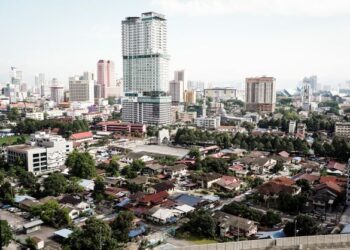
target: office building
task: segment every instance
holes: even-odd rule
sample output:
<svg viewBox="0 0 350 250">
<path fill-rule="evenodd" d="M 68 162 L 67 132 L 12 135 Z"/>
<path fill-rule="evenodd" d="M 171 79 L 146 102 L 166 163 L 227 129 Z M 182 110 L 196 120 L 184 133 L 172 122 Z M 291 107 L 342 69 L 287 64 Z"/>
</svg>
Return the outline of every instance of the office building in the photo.
<svg viewBox="0 0 350 250">
<path fill-rule="evenodd" d="M 187 89 L 190 90 L 199 91 L 203 91 L 205 87 L 205 83 L 201 81 L 188 81 L 187 84 Z"/>
<path fill-rule="evenodd" d="M 63 102 L 64 100 L 64 88 L 61 86 L 52 86 L 50 87 L 51 91 L 50 100 L 54 101 L 57 104 L 59 104 Z"/>
<path fill-rule="evenodd" d="M 220 128 L 221 120 L 220 116 L 215 116 L 217 117 L 204 117 L 194 118 L 194 123 L 197 127 L 207 129 L 217 129 L 219 126 Z"/>
<path fill-rule="evenodd" d="M 183 89 L 186 90 L 187 88 L 187 79 L 186 75 L 185 70 L 176 70 L 174 73 L 174 80 L 178 82 L 183 82 Z"/>
<path fill-rule="evenodd" d="M 214 88 L 206 89 L 204 90 L 204 94 L 206 97 L 210 97 L 216 102 L 220 102 L 221 100 L 225 101 L 231 99 L 236 99 L 237 97 L 237 89 L 229 87 L 225 87 L 227 88 Z"/>
<path fill-rule="evenodd" d="M 263 77 L 250 78 L 246 78 L 246 111 L 255 112 L 263 112 L 261 113 L 270 112 L 274 112 L 276 103 L 276 82 L 275 78 L 271 77 L 267 77 L 263 76 Z"/>
<path fill-rule="evenodd" d="M 302 102 L 302 109 L 305 111 L 309 111 L 310 109 L 312 93 L 312 89 L 311 84 L 307 82 L 303 82 L 302 90 L 301 94 Z"/>
<path fill-rule="evenodd" d="M 335 127 L 335 134 L 336 136 L 350 138 L 350 122 L 336 122 Z"/>
<path fill-rule="evenodd" d="M 162 91 L 167 92 L 169 87 L 168 68 L 169 57 L 167 53 L 167 23 L 164 15 L 153 12 L 149 12 L 145 13 L 142 13 L 141 17 L 128 17 L 122 21 L 122 44 L 124 92 L 137 92 L 141 93 L 145 91 Z"/>
<path fill-rule="evenodd" d="M 182 81 L 179 81 L 173 80 L 169 82 L 169 94 L 173 103 L 182 103 L 184 100 L 184 85 Z"/>
<path fill-rule="evenodd" d="M 196 98 L 197 94 L 196 91 L 192 90 L 185 90 L 184 93 L 184 102 L 187 104 L 196 104 Z"/>
<path fill-rule="evenodd" d="M 308 77 L 304 77 L 303 82 L 303 84 L 310 84 L 312 92 L 317 92 L 318 90 L 318 80 L 316 75 L 315 75 Z"/>
<path fill-rule="evenodd" d="M 296 121 L 291 120 L 290 122 L 289 120 L 289 129 L 288 130 L 289 134 L 293 134 L 293 136 L 296 130 Z"/>
<path fill-rule="evenodd" d="M 143 94 L 129 93 L 126 94 L 126 98 L 122 102 L 122 120 L 125 122 L 138 123 L 156 125 L 166 125 L 171 123 L 171 97 L 166 95 L 164 92 L 144 92 Z"/>
<path fill-rule="evenodd" d="M 123 96 L 123 81 L 122 79 L 118 79 L 110 86 L 106 88 L 105 98 L 111 97 L 115 97 L 118 98 L 122 96 Z"/>
<path fill-rule="evenodd" d="M 7 147 L 7 161 L 10 163 L 16 163 L 19 158 L 24 164 L 27 171 L 31 172 L 35 175 L 40 175 L 49 173 L 60 170 L 60 168 L 64 166 L 67 156 L 73 149 L 73 142 L 67 141 L 62 137 L 57 135 L 48 134 L 44 132 L 37 132 L 31 135 L 30 140 L 27 144 L 16 145 Z"/>
<path fill-rule="evenodd" d="M 94 102 L 94 84 L 93 74 L 86 72 L 81 76 L 74 76 L 69 78 L 69 92 L 70 102 L 84 102 L 93 104 Z"/>
<path fill-rule="evenodd" d="M 97 84 L 101 85 L 101 95 L 103 98 L 107 98 L 107 87 L 109 87 L 114 86 L 116 81 L 115 74 L 115 69 L 114 62 L 110 60 L 99 60 L 97 64 Z"/>
</svg>

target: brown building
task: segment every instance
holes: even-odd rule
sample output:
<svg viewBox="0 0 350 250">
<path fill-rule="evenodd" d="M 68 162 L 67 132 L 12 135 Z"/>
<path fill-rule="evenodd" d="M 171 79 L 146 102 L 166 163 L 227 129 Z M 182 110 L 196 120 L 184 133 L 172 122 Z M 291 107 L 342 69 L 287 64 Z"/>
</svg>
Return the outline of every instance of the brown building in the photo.
<svg viewBox="0 0 350 250">
<path fill-rule="evenodd" d="M 252 112 L 260 112 L 265 113 L 270 112 L 274 112 L 275 108 L 276 100 L 276 79 L 272 77 L 268 77 L 262 76 L 264 77 L 246 78 L 246 110 Z"/>
</svg>

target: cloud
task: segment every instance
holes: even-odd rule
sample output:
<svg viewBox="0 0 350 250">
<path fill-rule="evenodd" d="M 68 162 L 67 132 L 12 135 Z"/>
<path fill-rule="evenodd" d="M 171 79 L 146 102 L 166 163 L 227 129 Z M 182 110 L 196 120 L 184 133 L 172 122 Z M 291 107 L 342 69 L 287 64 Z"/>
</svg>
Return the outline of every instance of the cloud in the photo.
<svg viewBox="0 0 350 250">
<path fill-rule="evenodd" d="M 350 14 L 350 0 L 152 0 L 152 5 L 159 10 L 168 15 L 173 15 L 202 16 L 229 15 L 234 14 L 270 15 L 297 16 L 328 17 L 338 15 L 346 15 Z"/>
</svg>

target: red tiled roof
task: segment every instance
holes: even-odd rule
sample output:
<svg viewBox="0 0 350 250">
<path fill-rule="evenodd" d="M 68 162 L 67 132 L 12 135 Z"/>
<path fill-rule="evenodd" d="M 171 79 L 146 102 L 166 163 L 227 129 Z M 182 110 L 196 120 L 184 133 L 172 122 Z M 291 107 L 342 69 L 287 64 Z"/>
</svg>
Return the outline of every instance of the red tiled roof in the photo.
<svg viewBox="0 0 350 250">
<path fill-rule="evenodd" d="M 335 169 L 340 171 L 344 171 L 346 167 L 346 165 L 344 164 L 339 163 L 334 161 L 330 161 L 327 166 L 328 169 Z"/>
<path fill-rule="evenodd" d="M 307 173 L 303 173 L 303 174 L 295 176 L 296 177 L 292 177 L 296 180 L 300 180 L 302 179 L 307 180 L 307 181 L 312 183 L 320 179 L 320 176 L 316 175 L 309 174 Z"/>
<path fill-rule="evenodd" d="M 154 204 L 158 204 L 168 197 L 169 195 L 166 191 L 163 191 L 153 194 L 146 195 L 140 198 L 139 201 L 139 202 L 144 203 L 150 203 L 150 202 Z"/>
<path fill-rule="evenodd" d="M 323 183 L 318 185 L 314 188 L 315 190 L 316 191 L 326 188 L 339 194 L 339 192 L 340 194 L 343 190 L 344 189 L 335 183 L 331 182 L 325 182 L 327 183 Z"/>
<path fill-rule="evenodd" d="M 336 184 L 340 186 L 345 186 L 347 182 L 347 179 L 342 177 L 332 176 L 321 176 L 319 181 L 321 184 L 331 182 Z"/>
<path fill-rule="evenodd" d="M 71 135 L 70 138 L 72 140 L 78 140 L 88 138 L 93 137 L 93 135 L 91 131 L 87 131 L 87 132 L 76 133 Z"/>
<path fill-rule="evenodd" d="M 287 158 L 289 157 L 289 153 L 285 151 L 282 151 L 278 154 L 282 157 Z"/>
<path fill-rule="evenodd" d="M 276 183 L 285 185 L 290 186 L 294 185 L 295 183 L 295 181 L 293 179 L 283 176 L 279 177 L 278 177 L 272 180 L 271 181 L 271 182 L 275 182 Z"/>
</svg>

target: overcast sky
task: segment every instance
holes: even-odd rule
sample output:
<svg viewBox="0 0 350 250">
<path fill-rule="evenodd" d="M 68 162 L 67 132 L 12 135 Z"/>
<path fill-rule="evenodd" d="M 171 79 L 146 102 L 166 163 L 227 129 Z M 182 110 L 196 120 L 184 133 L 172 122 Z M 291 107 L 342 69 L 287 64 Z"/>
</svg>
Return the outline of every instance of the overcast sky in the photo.
<svg viewBox="0 0 350 250">
<path fill-rule="evenodd" d="M 56 77 L 65 84 L 69 76 L 87 71 L 96 72 L 96 64 L 99 59 L 110 59 L 116 62 L 117 76 L 122 78 L 121 31 L 121 21 L 127 16 L 136 16 L 148 11 L 155 11 L 165 14 L 168 20 L 168 50 L 171 57 L 170 71 L 183 68 L 187 70 L 189 79 L 217 83 L 227 82 L 242 83 L 245 77 L 265 75 L 277 77 L 277 88 L 292 87 L 300 81 L 304 76 L 317 74 L 321 83 L 334 85 L 350 80 L 350 1 L 344 0 L 124 0 L 0 0 L 0 82 L 8 81 L 10 65 L 16 66 L 22 70 L 26 81 L 32 84 L 35 74 L 42 72 L 49 77 Z"/>
</svg>

